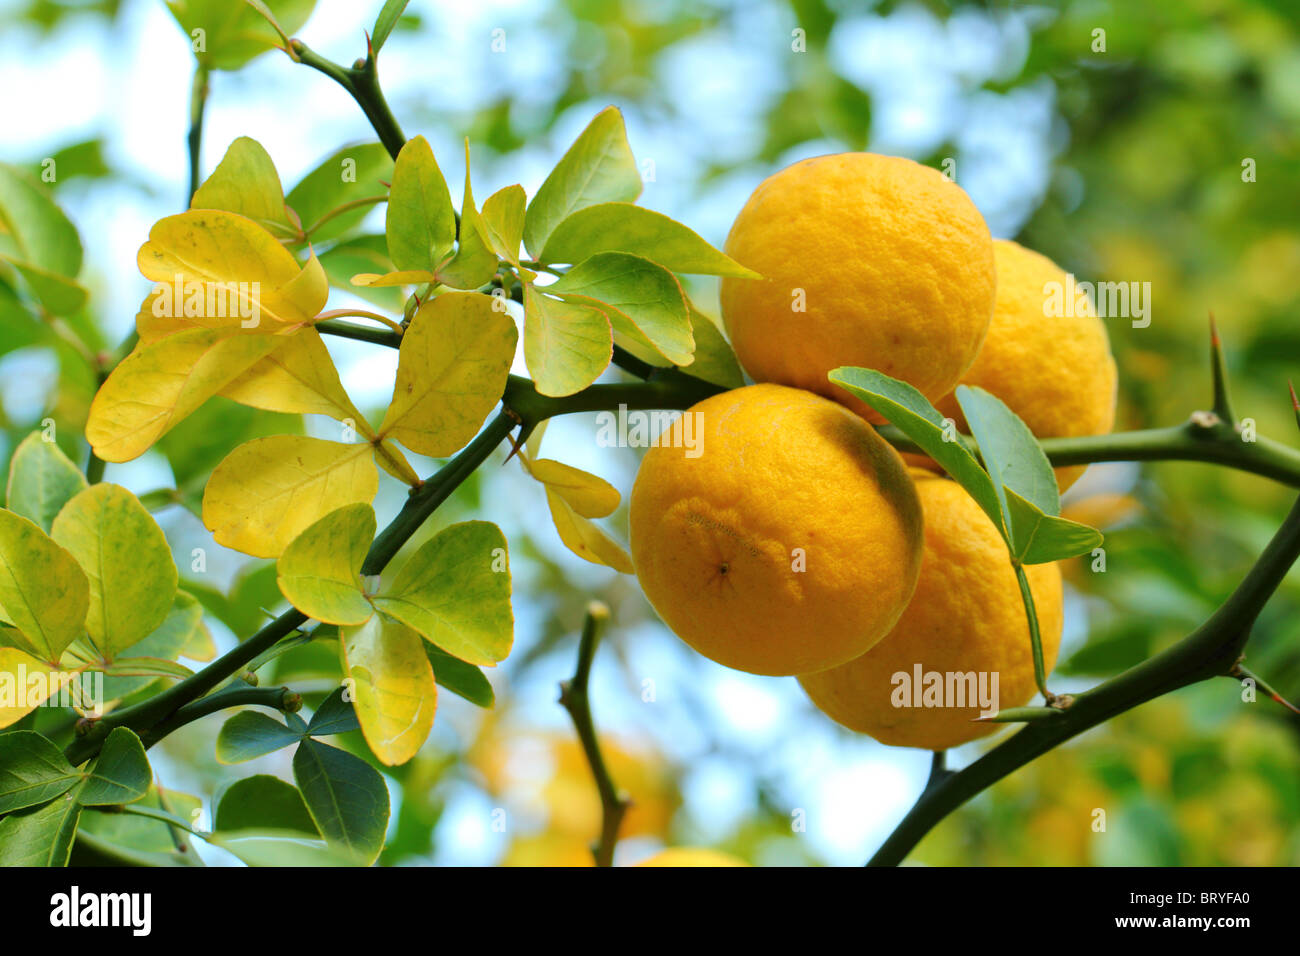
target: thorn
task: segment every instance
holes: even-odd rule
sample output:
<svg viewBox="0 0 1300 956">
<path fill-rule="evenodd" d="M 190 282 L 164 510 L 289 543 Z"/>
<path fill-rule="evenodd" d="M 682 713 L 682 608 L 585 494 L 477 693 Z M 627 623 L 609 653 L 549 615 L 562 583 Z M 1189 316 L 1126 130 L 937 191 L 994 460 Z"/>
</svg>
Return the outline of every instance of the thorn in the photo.
<svg viewBox="0 0 1300 956">
<path fill-rule="evenodd" d="M 1214 397 L 1213 412 L 1223 421 L 1235 427 L 1236 421 L 1229 394 L 1221 341 L 1214 316 L 1211 312 L 1209 317 L 1211 348 L 1211 365 Z"/>
<path fill-rule="evenodd" d="M 1288 379 L 1288 386 L 1298 427 L 1300 427 L 1300 400 L 1297 396 L 1296 390 L 1292 381 Z"/>
<path fill-rule="evenodd" d="M 1239 679 L 1248 679 L 1261 689 L 1275 702 L 1281 705 L 1294 714 L 1300 715 L 1300 709 L 1285 699 L 1275 690 L 1259 677 L 1245 667 L 1238 661 L 1229 672 L 1229 676 Z"/>
</svg>

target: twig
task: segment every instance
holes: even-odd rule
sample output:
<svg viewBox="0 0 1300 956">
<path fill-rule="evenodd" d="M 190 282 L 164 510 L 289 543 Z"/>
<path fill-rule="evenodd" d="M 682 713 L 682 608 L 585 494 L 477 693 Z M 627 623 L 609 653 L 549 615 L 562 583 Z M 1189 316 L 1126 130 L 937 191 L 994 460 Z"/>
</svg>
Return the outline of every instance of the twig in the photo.
<svg viewBox="0 0 1300 956">
<path fill-rule="evenodd" d="M 593 601 L 588 606 L 579 648 L 577 665 L 573 678 L 562 683 L 559 701 L 571 717 L 596 784 L 602 807 L 602 822 L 599 840 L 592 849 L 597 867 L 611 866 L 621 824 L 631 802 L 618 791 L 610 775 L 601 751 L 590 708 L 588 686 L 591 668 L 599 638 L 600 627 L 608 620 L 609 610 L 604 603 Z"/>
<path fill-rule="evenodd" d="M 386 102 L 379 84 L 376 61 L 372 54 L 356 62 L 352 68 L 344 67 L 316 53 L 300 40 L 294 38 L 289 45 L 289 55 L 294 59 L 332 78 L 350 94 L 362 109 L 379 139 L 394 159 L 406 142 L 406 138 Z"/>
</svg>

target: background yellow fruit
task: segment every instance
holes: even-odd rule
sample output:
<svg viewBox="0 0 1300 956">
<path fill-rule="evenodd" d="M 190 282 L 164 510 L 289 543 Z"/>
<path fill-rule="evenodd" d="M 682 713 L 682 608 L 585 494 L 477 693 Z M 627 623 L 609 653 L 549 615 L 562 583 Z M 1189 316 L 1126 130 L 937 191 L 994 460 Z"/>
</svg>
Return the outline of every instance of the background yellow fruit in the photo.
<svg viewBox="0 0 1300 956">
<path fill-rule="evenodd" d="M 733 225 L 725 246 L 728 255 L 765 277 L 760 280 L 722 280 L 721 311 L 738 358 L 752 378 L 809 389 L 842 402 L 873 422 L 881 419 L 866 405 L 826 380 L 828 371 L 843 365 L 872 368 L 913 384 L 932 401 L 949 392 L 974 360 L 992 316 L 995 288 L 992 242 L 984 219 L 964 191 L 935 170 L 902 158 L 864 153 L 843 153 L 801 161 L 771 176 L 755 190 Z M 793 311 L 799 295 L 807 311 Z"/>
<path fill-rule="evenodd" d="M 1066 273 L 1045 257 L 1006 239 L 994 242 L 998 278 L 996 304 L 992 325 L 975 362 L 960 383 L 980 387 L 1000 398 L 1040 438 L 1105 434 L 1113 428 L 1116 404 L 1117 374 L 1104 322 L 1098 318 L 1090 300 L 1082 300 L 1076 314 L 1058 317 L 1044 315 L 1045 285 L 1050 282 L 1065 284 Z M 935 407 L 956 420 L 963 431 L 969 430 L 954 395 L 948 395 Z M 1056 468 L 1058 486 L 1064 492 L 1083 472 L 1086 465 Z"/>
<path fill-rule="evenodd" d="M 894 625 L 911 595 L 920 563 L 921 514 L 915 491 L 898 454 L 860 418 L 835 403 L 804 391 L 773 385 L 757 385 L 713 395 L 685 413 L 701 442 L 699 457 L 689 457 L 682 446 L 684 418 L 643 458 L 630 500 L 631 556 L 645 595 L 668 626 L 696 650 L 723 665 L 767 676 L 804 673 L 844 663 L 868 649 Z"/>
<path fill-rule="evenodd" d="M 1001 729 L 1006 725 L 973 722 L 979 706 L 960 708 L 895 707 L 891 701 L 894 673 L 913 674 L 915 665 L 939 673 L 998 672 L 998 705 L 1003 708 L 1026 705 L 1036 693 L 1028 625 L 1018 586 L 1005 545 L 994 525 L 965 490 L 951 480 L 917 469 L 913 473 L 925 520 L 924 558 L 915 594 L 895 628 L 874 649 L 844 666 L 799 678 L 815 705 L 839 723 L 888 744 L 938 750 L 953 747 Z M 1057 656 L 1062 625 L 1062 582 L 1058 566 L 1050 564 L 1025 568 L 1037 609 L 1045 666 L 1050 670 Z"/>
<path fill-rule="evenodd" d="M 683 847 L 666 849 L 634 865 L 645 867 L 737 867 L 750 866 L 745 861 L 723 852 L 705 848 L 689 848 Z"/>
</svg>

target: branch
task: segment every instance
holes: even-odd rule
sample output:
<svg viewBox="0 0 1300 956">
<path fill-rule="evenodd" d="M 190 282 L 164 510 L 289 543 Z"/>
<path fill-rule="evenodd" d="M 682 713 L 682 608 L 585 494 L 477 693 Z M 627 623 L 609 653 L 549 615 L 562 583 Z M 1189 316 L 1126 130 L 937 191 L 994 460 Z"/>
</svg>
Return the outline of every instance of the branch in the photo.
<svg viewBox="0 0 1300 956">
<path fill-rule="evenodd" d="M 574 678 L 561 683 L 560 703 L 568 712 L 573 722 L 598 789 L 602 807 L 602 822 L 600 838 L 593 850 L 596 866 L 611 867 L 620 827 L 631 801 L 618 791 L 610 775 L 601 751 L 590 708 L 588 686 L 591 668 L 599 638 L 599 629 L 609 617 L 609 608 L 602 603 L 593 601 L 588 606 L 579 648 L 578 660 Z"/>
<path fill-rule="evenodd" d="M 133 706 L 114 711 L 97 721 L 89 733 L 70 744 L 64 754 L 75 767 L 96 755 L 112 728 L 124 725 L 143 736 L 191 702 L 203 697 L 283 638 L 300 629 L 307 621 L 306 615 L 292 608 L 270 622 L 255 634 L 200 670 L 151 698 Z M 467 446 L 412 494 L 396 517 L 374 540 L 363 564 L 362 575 L 379 574 L 427 518 L 489 455 L 514 426 L 516 420 L 504 410 Z"/>
<path fill-rule="evenodd" d="M 196 65 L 192 86 L 190 112 L 190 124 L 187 136 L 187 142 L 189 165 L 189 188 L 184 206 L 188 207 L 201 182 L 201 148 L 204 118 L 209 89 L 210 74 L 207 66 L 201 62 Z"/>
<path fill-rule="evenodd" d="M 307 47 L 301 40 L 293 39 L 289 45 L 289 55 L 294 59 L 328 76 L 344 88 L 360 106 L 381 142 L 395 160 L 407 140 L 385 100 L 378 80 L 376 59 L 369 52 L 365 59 L 360 59 L 350 68 L 336 64 Z"/>
<path fill-rule="evenodd" d="M 1241 584 L 1205 623 L 1177 644 L 1075 698 L 1069 709 L 1033 722 L 965 768 L 928 786 L 909 813 L 868 862 L 868 866 L 896 866 L 937 823 L 974 795 L 1056 746 L 1084 731 L 1159 696 L 1212 677 L 1232 675 L 1258 613 L 1300 555 L 1300 501 L 1296 502 L 1283 524 Z"/>
<path fill-rule="evenodd" d="M 302 706 L 302 697 L 287 687 L 262 688 L 236 685 L 194 701 L 179 708 L 172 716 L 156 725 L 140 738 L 146 750 L 172 732 L 187 724 L 222 710 L 240 706 L 260 706 L 284 712 L 297 712 Z"/>
</svg>

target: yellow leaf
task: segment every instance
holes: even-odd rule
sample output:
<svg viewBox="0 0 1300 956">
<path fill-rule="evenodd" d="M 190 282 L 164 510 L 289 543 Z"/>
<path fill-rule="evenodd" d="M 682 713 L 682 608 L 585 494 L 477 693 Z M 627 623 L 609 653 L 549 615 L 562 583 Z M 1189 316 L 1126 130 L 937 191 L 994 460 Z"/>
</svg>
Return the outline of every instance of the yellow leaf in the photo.
<svg viewBox="0 0 1300 956">
<path fill-rule="evenodd" d="M 363 591 L 359 572 L 375 535 L 376 523 L 373 510 L 367 503 L 342 507 L 314 523 L 292 541 L 277 560 L 277 580 L 281 592 L 296 608 L 313 619 L 332 624 L 358 625 L 369 619 L 374 611 Z"/>
<path fill-rule="evenodd" d="M 9 647 L 0 647 L 0 729 L 11 726 L 51 696 L 58 693 L 66 684 L 76 676 L 76 672 L 65 670 L 42 663 L 21 650 Z"/>
<path fill-rule="evenodd" d="M 92 401 L 85 434 L 98 456 L 105 461 L 122 462 L 134 459 L 208 399 L 280 345 L 283 340 L 275 337 L 239 335 L 224 331 L 199 328 L 178 332 L 151 342 L 142 341 L 110 375 Z"/>
<path fill-rule="evenodd" d="M 255 333 L 273 333 L 310 322 L 324 307 L 329 287 L 323 270 L 314 258 L 302 269 L 297 261 L 269 231 L 244 216 L 222 210 L 192 210 L 157 221 L 151 230 L 149 240 L 140 248 L 136 262 L 145 277 L 157 283 L 151 307 L 159 317 L 181 318 L 207 328 L 232 328 Z"/>
<path fill-rule="evenodd" d="M 575 393 L 591 384 L 609 365 L 612 357 L 613 339 L 610 321 L 603 311 L 588 305 L 564 301 L 544 294 L 530 283 L 524 286 L 525 325 L 524 356 L 539 393 L 560 398 Z"/>
<path fill-rule="evenodd" d="M 414 488 L 422 485 L 422 480 L 415 471 L 399 447 L 391 441 L 381 440 L 375 445 L 376 463 L 388 473 Z"/>
<path fill-rule="evenodd" d="M 432 272 L 421 270 L 394 271 L 386 274 L 360 273 L 353 276 L 351 281 L 353 285 L 365 287 L 387 287 L 433 283 L 438 282 L 438 277 Z"/>
<path fill-rule="evenodd" d="M 334 363 L 319 333 L 312 329 L 305 329 L 286 338 L 276 350 L 222 389 L 221 395 L 246 405 L 267 410 L 296 414 L 320 414 L 345 422 L 350 421 L 365 438 L 373 438 L 373 431 L 344 390 Z"/>
<path fill-rule="evenodd" d="M 459 450 L 474 436 L 503 393 L 517 342 L 517 331 L 508 314 L 493 308 L 493 297 L 476 293 L 446 293 L 424 303 L 417 311 L 402 339 L 393 398 L 379 431 L 380 436 L 394 438 L 413 451 L 432 457 L 445 457 Z"/>
<path fill-rule="evenodd" d="M 293 539 L 321 517 L 348 504 L 372 502 L 379 482 L 370 444 L 345 444 L 301 436 L 281 435 L 251 440 L 236 448 L 214 469 L 203 498 L 203 520 L 219 543 L 257 557 L 278 557 Z"/>
<path fill-rule="evenodd" d="M 26 646 L 48 663 L 55 664 L 64 649 L 83 631 L 89 600 L 89 585 L 85 574 L 73 555 L 57 544 L 31 521 L 6 510 L 0 510 L 0 614 L 20 632 Z"/>
<path fill-rule="evenodd" d="M 340 643 L 345 675 L 355 680 L 354 708 L 364 736 L 371 749 L 382 763 L 392 766 L 404 763 L 416 754 L 431 730 L 435 714 L 437 691 L 430 663 L 424 651 L 423 640 L 417 632 L 384 614 L 377 613 L 362 625 L 340 628 Z"/>
<path fill-rule="evenodd" d="M 559 495 L 583 518 L 600 518 L 609 515 L 618 507 L 621 497 L 617 489 L 600 477 L 551 459 L 540 459 L 529 462 L 521 456 L 524 466 L 534 478 L 545 485 L 548 491 Z"/>
<path fill-rule="evenodd" d="M 547 488 L 547 498 L 553 521 L 563 543 L 575 554 L 590 562 L 608 566 L 622 573 L 633 574 L 634 569 L 630 558 L 624 549 L 589 520 L 579 514 L 559 495 Z"/>
<path fill-rule="evenodd" d="M 193 196 L 190 208 L 225 210 L 241 214 L 279 235 L 293 238 L 300 232 L 290 221 L 286 211 L 282 185 L 272 160 L 260 143 L 248 137 L 239 137 L 232 142 L 222 160 Z"/>
</svg>

